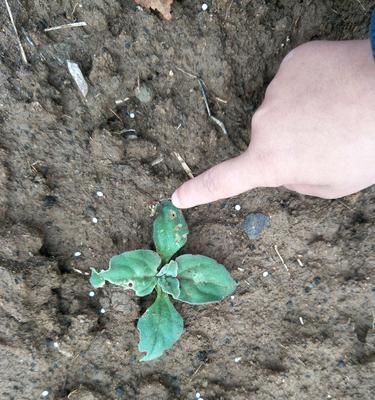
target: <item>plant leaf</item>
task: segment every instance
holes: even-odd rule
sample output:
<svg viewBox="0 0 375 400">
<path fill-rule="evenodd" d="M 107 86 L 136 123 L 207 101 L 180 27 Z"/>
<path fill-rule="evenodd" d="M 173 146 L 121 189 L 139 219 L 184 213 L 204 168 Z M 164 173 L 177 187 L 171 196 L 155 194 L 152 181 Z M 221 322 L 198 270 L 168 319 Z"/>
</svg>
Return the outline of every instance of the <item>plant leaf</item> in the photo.
<svg viewBox="0 0 375 400">
<path fill-rule="evenodd" d="M 138 348 L 140 352 L 144 352 L 148 353 L 140 361 L 149 361 L 158 357 L 166 350 L 172 347 L 174 343 L 178 340 L 183 332 L 183 320 L 181 316 L 174 307 L 167 294 L 163 293 L 161 289 L 157 286 L 157 297 L 155 301 L 146 311 L 138 321 L 137 327 L 140 333 L 140 340 Z"/>
<path fill-rule="evenodd" d="M 158 284 L 164 292 L 171 295 L 175 298 L 178 298 L 180 294 L 180 288 L 178 279 L 164 275 L 160 277 L 158 277 Z"/>
<path fill-rule="evenodd" d="M 155 245 L 157 251 L 161 257 L 164 263 L 168 263 L 172 256 L 185 245 L 189 231 L 185 220 L 181 210 L 173 206 L 172 201 L 166 200 L 157 205 L 156 212 L 156 217 L 153 224 L 153 238 Z"/>
<path fill-rule="evenodd" d="M 219 301 L 234 291 L 237 285 L 225 267 L 213 259 L 200 255 L 192 255 L 189 254 L 180 256 L 176 260 L 178 268 L 177 278 L 180 284 L 180 292 L 179 296 L 174 298 L 187 303 L 194 304 L 204 304 Z"/>
<path fill-rule="evenodd" d="M 92 268 L 92 274 L 89 282 L 96 288 L 104 286 L 105 281 L 124 287 L 128 289 L 133 289 L 138 296 L 144 296 L 150 294 L 153 290 L 157 282 L 156 274 L 161 261 L 160 256 L 156 253 L 150 250 L 137 250 L 126 252 L 111 258 L 108 269 L 98 272 Z"/>
<path fill-rule="evenodd" d="M 165 19 L 170 20 L 172 16 L 171 15 L 171 6 L 173 2 L 173 0 L 135 0 L 136 3 L 144 7 L 149 9 L 150 8 L 158 11 L 162 14 Z"/>
<path fill-rule="evenodd" d="M 170 261 L 169 263 L 163 266 L 159 272 L 158 271 L 157 277 L 161 277 L 165 275 L 166 276 L 171 277 L 175 277 L 177 276 L 178 264 L 174 261 Z"/>
<path fill-rule="evenodd" d="M 179 282 L 176 278 L 177 274 L 178 265 L 175 261 L 171 261 L 162 268 L 157 275 L 158 284 L 165 293 L 171 294 L 174 298 L 178 297 L 180 293 Z"/>
</svg>

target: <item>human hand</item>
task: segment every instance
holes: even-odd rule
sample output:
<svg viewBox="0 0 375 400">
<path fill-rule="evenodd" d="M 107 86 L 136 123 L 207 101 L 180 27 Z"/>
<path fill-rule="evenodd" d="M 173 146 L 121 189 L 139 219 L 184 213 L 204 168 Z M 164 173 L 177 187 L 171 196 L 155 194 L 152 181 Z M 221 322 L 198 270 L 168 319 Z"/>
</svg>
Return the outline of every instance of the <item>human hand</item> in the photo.
<svg viewBox="0 0 375 400">
<path fill-rule="evenodd" d="M 233 196 L 257 187 L 273 187 L 282 186 L 300 193 L 325 198 L 338 198 L 361 190 L 375 183 L 375 65 L 368 40 L 356 41 L 326 42 L 313 41 L 298 47 L 285 57 L 276 76 L 267 88 L 264 101 L 253 117 L 251 124 L 251 142 L 248 149 L 238 157 L 223 162 L 180 186 L 171 197 L 174 205 L 181 208 L 186 208 Z"/>
</svg>

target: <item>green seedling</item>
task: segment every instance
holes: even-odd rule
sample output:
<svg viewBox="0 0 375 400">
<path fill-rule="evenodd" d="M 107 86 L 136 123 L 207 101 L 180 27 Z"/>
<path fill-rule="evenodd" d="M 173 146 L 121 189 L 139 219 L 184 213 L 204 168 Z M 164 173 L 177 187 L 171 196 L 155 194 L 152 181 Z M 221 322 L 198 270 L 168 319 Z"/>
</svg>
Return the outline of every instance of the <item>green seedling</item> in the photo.
<svg viewBox="0 0 375 400">
<path fill-rule="evenodd" d="M 139 351 L 147 353 L 140 361 L 149 361 L 162 355 L 165 350 L 170 349 L 183 333 L 183 319 L 174 306 L 170 298 L 191 304 L 205 304 L 220 301 L 233 292 L 236 287 L 236 283 L 224 266 L 213 259 L 205 256 L 186 254 L 171 260 L 172 256 L 182 248 L 186 243 L 189 231 L 182 212 L 169 201 L 162 201 L 156 208 L 156 213 L 153 225 L 153 238 L 157 252 L 149 250 L 138 250 L 126 252 L 111 258 L 108 269 L 98 272 L 93 268 L 89 282 L 96 288 L 103 287 L 106 281 L 111 283 L 134 291 L 136 295 L 141 297 L 151 294 L 156 288 L 156 299 L 138 321 L 137 327 L 140 334 Z"/>
</svg>

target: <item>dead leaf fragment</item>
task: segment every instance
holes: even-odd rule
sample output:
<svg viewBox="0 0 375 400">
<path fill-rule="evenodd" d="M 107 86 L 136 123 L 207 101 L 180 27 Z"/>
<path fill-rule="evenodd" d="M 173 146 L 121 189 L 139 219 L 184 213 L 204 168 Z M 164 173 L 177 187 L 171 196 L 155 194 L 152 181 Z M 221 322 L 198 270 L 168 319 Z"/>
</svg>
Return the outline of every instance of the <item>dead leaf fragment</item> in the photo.
<svg viewBox="0 0 375 400">
<path fill-rule="evenodd" d="M 173 0 L 135 0 L 135 2 L 145 8 L 149 9 L 156 10 L 161 13 L 164 18 L 168 20 L 172 19 L 171 12 L 171 6 L 173 2 Z"/>
</svg>

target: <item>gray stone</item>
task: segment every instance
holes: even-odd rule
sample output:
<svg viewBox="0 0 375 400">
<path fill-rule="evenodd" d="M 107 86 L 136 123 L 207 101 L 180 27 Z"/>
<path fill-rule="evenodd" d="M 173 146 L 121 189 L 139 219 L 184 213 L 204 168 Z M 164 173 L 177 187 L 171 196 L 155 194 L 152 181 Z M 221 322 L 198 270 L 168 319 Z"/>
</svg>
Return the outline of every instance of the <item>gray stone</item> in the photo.
<svg viewBox="0 0 375 400">
<path fill-rule="evenodd" d="M 267 216 L 263 214 L 259 213 L 251 213 L 246 216 L 243 226 L 243 227 L 249 238 L 253 240 L 257 238 L 262 232 L 267 225 L 269 224 L 270 218 Z"/>
<path fill-rule="evenodd" d="M 136 88 L 135 93 L 136 96 L 141 103 L 149 103 L 152 99 L 152 91 L 147 86 L 143 85 L 138 88 Z"/>
</svg>

